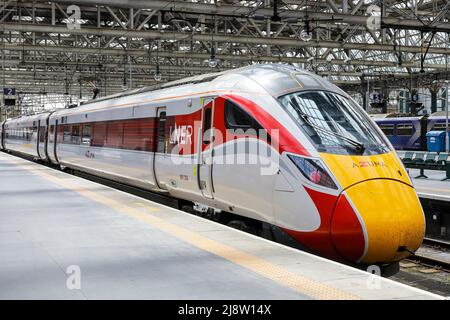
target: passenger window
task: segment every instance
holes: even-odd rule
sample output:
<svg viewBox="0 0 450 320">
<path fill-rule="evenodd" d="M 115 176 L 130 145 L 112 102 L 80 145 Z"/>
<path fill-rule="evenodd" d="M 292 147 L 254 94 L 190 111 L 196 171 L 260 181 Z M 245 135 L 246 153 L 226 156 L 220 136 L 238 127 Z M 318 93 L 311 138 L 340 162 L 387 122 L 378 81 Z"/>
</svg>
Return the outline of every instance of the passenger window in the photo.
<svg viewBox="0 0 450 320">
<path fill-rule="evenodd" d="M 238 106 L 232 102 L 227 100 L 225 103 L 224 111 L 225 123 L 227 129 L 242 129 L 246 130 L 252 128 L 258 130 L 262 128 L 257 121 L 256 121 L 247 113 Z"/>
<path fill-rule="evenodd" d="M 211 121 L 212 109 L 210 108 L 206 108 L 208 109 L 205 109 L 204 117 L 203 132 L 203 143 L 205 144 L 209 144 L 211 141 Z"/>
<path fill-rule="evenodd" d="M 413 133 L 413 126 L 409 124 L 398 124 L 397 127 L 397 135 L 402 136 L 411 136 Z"/>
<path fill-rule="evenodd" d="M 109 121 L 107 124 L 107 135 L 106 140 L 105 147 L 114 148 L 121 148 L 123 147 L 124 133 L 124 126 L 123 121 Z"/>
<path fill-rule="evenodd" d="M 70 143 L 71 139 L 70 127 L 67 125 L 66 124 L 63 128 L 63 143 Z"/>
<path fill-rule="evenodd" d="M 81 144 L 85 145 L 90 146 L 91 142 L 91 125 L 89 124 L 85 124 L 84 126 L 83 124 L 82 137 Z"/>
<path fill-rule="evenodd" d="M 91 135 L 92 139 L 91 142 L 91 146 L 99 147 L 103 147 L 105 143 L 106 137 L 106 123 L 102 122 L 98 122 L 93 124 Z"/>
<path fill-rule="evenodd" d="M 51 125 L 49 129 L 49 141 L 50 143 L 54 143 L 54 125 Z"/>
<path fill-rule="evenodd" d="M 80 129 L 79 125 L 72 125 L 71 136 L 71 143 L 74 144 L 79 144 L 80 134 Z"/>
<path fill-rule="evenodd" d="M 394 133 L 394 125 L 392 124 L 382 124 L 380 125 L 379 126 L 382 131 L 383 131 L 386 136 L 392 136 Z"/>
<path fill-rule="evenodd" d="M 438 123 L 434 125 L 432 129 L 432 131 L 445 131 L 446 129 L 446 124 L 444 123 Z"/>
<path fill-rule="evenodd" d="M 45 143 L 45 141 L 46 127 L 42 126 L 41 126 L 39 130 L 39 142 L 41 143 Z"/>
<path fill-rule="evenodd" d="M 29 133 L 29 135 L 28 135 L 26 140 L 29 141 L 30 141 L 34 138 L 33 137 L 34 132 L 36 132 L 37 135 L 37 127 L 35 131 L 35 127 L 31 127 Z"/>
</svg>

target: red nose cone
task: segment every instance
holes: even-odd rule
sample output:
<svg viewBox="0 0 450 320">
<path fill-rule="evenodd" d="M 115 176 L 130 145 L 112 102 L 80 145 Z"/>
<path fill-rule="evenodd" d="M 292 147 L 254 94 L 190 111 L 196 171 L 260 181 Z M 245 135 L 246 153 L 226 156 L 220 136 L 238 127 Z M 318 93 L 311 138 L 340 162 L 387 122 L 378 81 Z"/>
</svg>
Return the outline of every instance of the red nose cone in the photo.
<svg viewBox="0 0 450 320">
<path fill-rule="evenodd" d="M 342 194 L 338 200 L 333 215 L 331 227 L 331 234 L 332 240 L 336 249 L 342 257 L 352 262 L 358 262 L 362 257 L 365 251 L 365 240 L 363 228 L 355 212 L 347 199 L 346 195 Z"/>
</svg>

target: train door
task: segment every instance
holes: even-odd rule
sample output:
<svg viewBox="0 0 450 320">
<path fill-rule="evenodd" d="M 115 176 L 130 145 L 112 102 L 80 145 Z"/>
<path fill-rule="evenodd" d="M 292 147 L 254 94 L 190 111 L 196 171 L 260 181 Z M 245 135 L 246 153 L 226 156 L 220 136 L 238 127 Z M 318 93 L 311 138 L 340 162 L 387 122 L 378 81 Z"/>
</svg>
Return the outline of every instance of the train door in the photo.
<svg viewBox="0 0 450 320">
<path fill-rule="evenodd" d="M 42 157 L 40 153 L 40 138 L 42 129 L 41 126 L 41 120 L 38 120 L 37 125 L 37 131 L 36 144 L 36 148 L 37 156 L 40 160 Z"/>
<path fill-rule="evenodd" d="M 5 121 L 4 121 L 0 123 L 0 150 L 4 149 L 4 145 L 5 129 Z"/>
<path fill-rule="evenodd" d="M 160 189 L 164 189 L 162 179 L 163 174 L 162 170 L 162 166 L 158 166 L 159 159 L 157 158 L 165 157 L 166 149 L 166 107 L 161 107 L 157 109 L 157 135 L 156 144 L 153 161 L 153 169 L 154 179 L 156 186 Z"/>
<path fill-rule="evenodd" d="M 47 158 L 46 147 L 47 127 L 48 129 L 47 122 L 47 117 L 40 117 L 42 118 L 38 120 L 38 128 L 36 146 L 37 144 L 37 154 L 39 159 L 46 160 Z"/>
<path fill-rule="evenodd" d="M 47 117 L 45 121 L 46 128 L 45 139 L 44 146 L 44 150 L 45 156 L 48 161 L 51 161 L 49 160 L 48 147 L 50 126 L 49 122 L 51 114 L 51 112 Z"/>
<path fill-rule="evenodd" d="M 214 121 L 215 97 L 206 97 L 201 99 L 202 113 L 202 119 L 201 132 L 197 135 L 198 137 L 197 160 L 198 158 L 197 170 L 198 186 L 202 194 L 206 198 L 213 199 L 214 190 L 213 181 L 213 168 L 214 146 Z"/>
<path fill-rule="evenodd" d="M 58 119 L 55 120 L 54 130 L 53 135 L 54 133 L 53 142 L 54 140 L 53 146 L 53 150 L 54 158 L 57 164 L 59 161 L 57 153 L 57 146 L 58 140 L 57 142 L 58 134 Z"/>
</svg>

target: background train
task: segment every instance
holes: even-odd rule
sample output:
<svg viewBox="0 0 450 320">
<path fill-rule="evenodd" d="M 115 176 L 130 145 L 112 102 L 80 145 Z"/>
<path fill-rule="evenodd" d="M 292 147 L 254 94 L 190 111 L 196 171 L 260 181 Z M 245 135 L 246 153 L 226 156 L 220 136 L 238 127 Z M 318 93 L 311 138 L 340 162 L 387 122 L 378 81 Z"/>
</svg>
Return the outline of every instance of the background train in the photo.
<svg viewBox="0 0 450 320">
<path fill-rule="evenodd" d="M 411 116 L 401 116 L 393 114 L 372 115 L 377 124 L 387 137 L 396 150 L 427 150 L 426 133 L 430 131 L 445 131 L 446 120 L 445 113 L 441 111 L 431 114 L 433 115 Z"/>
<path fill-rule="evenodd" d="M 290 66 L 275 64 L 264 64 L 162 84 L 157 88 L 145 88 L 92 101 L 75 108 L 11 119 L 1 124 L 1 145 L 4 150 L 23 154 L 53 165 L 85 172 L 177 198 L 194 210 L 224 217 L 231 225 L 240 224 L 260 232 L 280 233 L 305 249 L 328 258 L 360 266 L 375 264 L 385 267 L 398 266 L 398 261 L 418 249 L 423 239 L 425 229 L 423 210 L 407 173 L 388 140 L 365 112 L 342 90 L 318 76 Z"/>
</svg>

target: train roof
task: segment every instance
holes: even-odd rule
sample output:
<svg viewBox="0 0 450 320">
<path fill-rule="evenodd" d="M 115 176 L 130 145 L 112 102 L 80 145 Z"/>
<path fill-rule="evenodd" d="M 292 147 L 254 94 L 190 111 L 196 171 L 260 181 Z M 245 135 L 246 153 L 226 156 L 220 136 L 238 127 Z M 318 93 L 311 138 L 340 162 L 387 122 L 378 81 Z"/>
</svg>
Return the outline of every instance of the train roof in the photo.
<svg viewBox="0 0 450 320">
<path fill-rule="evenodd" d="M 119 105 L 127 106 L 140 103 L 143 101 L 150 101 L 154 98 L 160 99 L 167 96 L 181 96 L 185 93 L 194 93 L 212 89 L 224 91 L 230 90 L 234 91 L 251 92 L 258 94 L 265 94 L 270 95 L 276 98 L 289 93 L 305 90 L 324 90 L 334 92 L 349 97 L 349 95 L 335 85 L 315 74 L 291 65 L 270 63 L 268 64 L 255 64 L 240 68 L 213 73 L 209 73 L 173 81 L 148 87 L 140 88 L 124 92 L 85 102 L 74 108 L 67 108 L 51 111 L 58 115 L 67 115 L 72 113 L 85 112 L 89 110 L 115 107 Z M 14 118 L 12 122 L 21 123 L 31 121 L 39 118 L 44 114 L 48 115 L 50 112 L 29 116 Z M 127 97 L 130 97 L 126 102 L 122 99 Z"/>
<path fill-rule="evenodd" d="M 388 113 L 381 113 L 377 114 L 369 114 L 370 117 L 374 119 L 379 119 L 388 118 L 390 114 Z"/>
<path fill-rule="evenodd" d="M 288 93 L 306 89 L 313 89 L 333 91 L 342 94 L 347 95 L 344 91 L 321 77 L 305 70 L 290 65 L 269 63 L 270 64 L 255 64 L 240 68 L 213 73 L 207 73 L 152 86 L 140 88 L 124 92 L 111 95 L 97 99 L 88 101 L 81 104 L 83 106 L 109 100 L 145 93 L 156 92 L 179 86 L 209 82 L 219 81 L 233 75 L 240 75 L 249 78 L 257 83 L 271 95 L 277 97 Z"/>
<path fill-rule="evenodd" d="M 439 112 L 435 112 L 430 115 L 432 116 L 444 116 L 446 115 L 446 111 L 437 111 Z"/>
<path fill-rule="evenodd" d="M 205 82 L 210 81 L 215 79 L 221 75 L 234 71 L 239 69 L 233 69 L 219 72 L 203 74 L 176 80 L 172 81 L 151 86 L 148 86 L 114 94 L 103 97 L 98 99 L 94 99 L 81 103 L 81 105 L 85 105 L 98 102 L 127 96 L 159 90 L 167 88 L 189 84 L 193 84 Z"/>
<path fill-rule="evenodd" d="M 385 114 L 371 114 L 370 116 L 377 122 L 394 122 L 411 121 L 415 121 L 420 120 L 426 117 L 429 119 L 445 119 L 446 112 L 444 111 L 440 111 L 434 113 L 430 115 L 423 115 L 413 116 L 409 114 L 399 114 L 395 113 Z"/>
<path fill-rule="evenodd" d="M 405 116 L 403 117 L 390 117 L 378 118 L 374 118 L 374 121 L 377 122 L 394 122 L 413 121 L 419 121 L 424 117 L 422 116 Z"/>
<path fill-rule="evenodd" d="M 430 117 L 428 118 L 435 119 L 445 119 L 446 117 L 446 111 L 441 111 L 433 113 L 432 113 Z"/>
<path fill-rule="evenodd" d="M 8 119 L 7 118 L 4 122 L 8 124 L 13 124 L 17 125 L 24 124 L 33 124 L 34 121 L 41 120 L 45 119 L 51 112 L 41 112 L 43 113 L 39 113 L 31 115 L 23 115 Z"/>
</svg>

